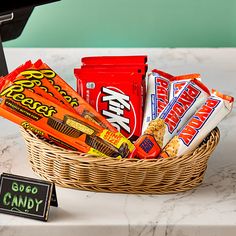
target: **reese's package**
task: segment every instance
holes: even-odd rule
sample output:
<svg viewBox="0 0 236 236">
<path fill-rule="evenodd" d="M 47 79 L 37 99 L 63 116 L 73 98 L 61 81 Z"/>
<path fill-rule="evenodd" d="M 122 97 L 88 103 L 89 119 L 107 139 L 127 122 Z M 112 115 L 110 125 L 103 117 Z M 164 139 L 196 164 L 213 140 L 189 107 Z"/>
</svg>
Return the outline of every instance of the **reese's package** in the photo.
<svg viewBox="0 0 236 236">
<path fill-rule="evenodd" d="M 27 78 L 23 79 L 22 76 L 27 75 L 29 70 L 34 69 L 34 65 L 30 62 L 32 61 L 27 61 L 27 62 L 10 73 L 3 79 L 8 82 L 8 84 L 15 82 L 15 84 L 24 84 L 25 87 L 28 87 L 37 94 L 44 97 L 45 98 L 71 111 L 74 111 L 73 107 L 71 106 L 70 105 L 67 101 L 50 82 L 46 77 L 35 76 L 30 78 Z M 19 78 L 19 82 L 16 82 L 18 79 Z"/>
<path fill-rule="evenodd" d="M 82 152 L 100 155 L 123 158 L 127 157 L 133 149 L 133 144 L 118 132 L 113 132 L 102 127 L 88 120 L 76 113 L 64 108 L 60 105 L 53 102 L 43 96 L 37 94 L 30 88 L 36 86 L 32 83 L 21 82 L 21 80 L 25 81 L 25 76 L 21 75 L 16 81 L 6 80 L 1 80 L 0 85 L 0 115 L 28 129 L 47 139 L 52 141 L 58 145 L 74 150 L 78 150 Z M 46 91 L 44 95 L 48 94 Z"/>
<path fill-rule="evenodd" d="M 87 103 L 85 101 L 72 87 L 68 84 L 54 71 L 46 64 L 41 61 L 43 60 L 38 60 L 35 64 L 34 62 L 34 67 L 30 69 L 28 69 L 20 73 L 27 79 L 40 79 L 38 80 L 45 78 L 49 80 L 49 81 L 53 86 L 67 101 L 73 108 L 76 112 L 77 113 L 86 119 L 97 124 L 106 129 L 108 129 L 114 132 L 118 131 L 101 115 L 90 105 Z M 70 106 L 68 109 L 71 110 Z"/>
</svg>

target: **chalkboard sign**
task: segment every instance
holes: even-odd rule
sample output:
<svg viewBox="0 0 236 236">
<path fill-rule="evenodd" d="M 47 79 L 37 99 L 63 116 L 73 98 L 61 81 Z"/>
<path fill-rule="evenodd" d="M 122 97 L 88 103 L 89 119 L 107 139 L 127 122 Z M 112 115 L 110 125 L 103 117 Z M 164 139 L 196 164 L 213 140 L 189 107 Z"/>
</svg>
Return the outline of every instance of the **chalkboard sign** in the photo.
<svg viewBox="0 0 236 236">
<path fill-rule="evenodd" d="M 47 221 L 49 212 L 50 204 L 54 206 L 58 206 L 56 195 L 55 186 L 53 183 L 46 181 L 21 176 L 2 173 L 0 181 L 0 212 L 10 214 L 26 217 L 39 220 Z"/>
</svg>

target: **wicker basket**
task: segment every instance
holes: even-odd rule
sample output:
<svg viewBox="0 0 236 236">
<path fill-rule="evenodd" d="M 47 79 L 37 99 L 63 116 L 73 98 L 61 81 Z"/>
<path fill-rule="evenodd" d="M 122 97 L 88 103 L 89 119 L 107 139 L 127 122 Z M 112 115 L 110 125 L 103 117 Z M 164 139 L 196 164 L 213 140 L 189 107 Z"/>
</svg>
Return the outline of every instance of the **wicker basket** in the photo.
<svg viewBox="0 0 236 236">
<path fill-rule="evenodd" d="M 55 182 L 59 186 L 84 190 L 104 192 L 131 193 L 146 193 L 150 194 L 171 193 L 189 190 L 197 186 L 202 182 L 207 165 L 208 159 L 218 143 L 220 135 L 218 128 L 215 128 L 195 151 L 177 158 L 150 160 L 124 159 L 119 160 L 109 157 L 95 157 L 87 154 L 66 150 L 48 143 L 38 138 L 32 133 L 21 128 L 21 131 L 26 143 L 28 156 L 30 162 L 32 166 L 33 171 L 43 178 L 47 180 Z"/>
</svg>

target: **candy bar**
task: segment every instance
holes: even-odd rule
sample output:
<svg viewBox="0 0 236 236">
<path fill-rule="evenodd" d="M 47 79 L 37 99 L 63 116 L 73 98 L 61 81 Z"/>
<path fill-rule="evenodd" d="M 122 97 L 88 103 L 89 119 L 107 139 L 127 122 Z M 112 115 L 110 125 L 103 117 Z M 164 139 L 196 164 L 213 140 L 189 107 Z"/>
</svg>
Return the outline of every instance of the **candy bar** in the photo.
<svg viewBox="0 0 236 236">
<path fill-rule="evenodd" d="M 175 76 L 171 82 L 170 81 L 169 96 L 169 100 L 170 102 L 173 98 L 174 97 L 178 95 L 178 94 L 190 80 L 195 79 L 199 79 L 197 80 L 201 81 L 200 74 L 186 74 L 188 75 Z"/>
<path fill-rule="evenodd" d="M 145 64 L 147 61 L 147 56 L 141 55 L 137 55 L 139 56 L 101 56 L 85 57 L 81 60 L 84 65 L 93 64 L 99 64 L 108 65 L 113 64 L 111 65 L 118 64 Z"/>
<path fill-rule="evenodd" d="M 165 108 L 168 103 L 169 99 L 168 100 L 169 94 L 169 89 L 170 81 L 175 77 L 165 72 L 158 70 L 154 70 L 149 74 L 148 78 L 147 89 L 145 106 L 144 107 L 144 115 L 142 127 L 142 134 L 145 131 L 150 121 L 155 120 L 163 109 Z"/>
<path fill-rule="evenodd" d="M 144 134 L 154 135 L 155 140 L 159 146 L 159 152 L 164 147 L 177 132 L 191 117 L 201 105 L 205 102 L 207 98 L 210 94 L 209 90 L 199 81 L 195 79 L 187 83 L 177 97 L 174 97 L 170 102 L 160 114 L 158 118 L 150 122 L 147 129 L 145 130 Z M 140 144 L 144 138 L 142 135 L 134 144 L 137 150 L 136 153 L 139 158 L 146 158 L 141 151 L 139 152 Z M 155 145 L 155 143 L 152 144 Z"/>
<path fill-rule="evenodd" d="M 34 69 L 27 70 L 22 73 L 25 77 L 25 78 L 30 79 L 35 78 L 33 79 L 42 78 L 47 78 L 54 87 L 64 98 L 71 105 L 75 111 L 76 112 L 81 115 L 85 114 L 90 117 L 90 121 L 94 121 L 102 127 L 106 129 L 108 129 L 114 132 L 118 131 L 101 115 L 92 107 L 84 101 L 84 99 L 74 90 L 58 75 L 47 65 L 40 60 L 38 60 L 34 65 Z M 70 108 L 67 109 L 71 110 Z"/>
<path fill-rule="evenodd" d="M 41 74 L 40 74 L 34 78 L 25 78 L 25 74 L 27 76 L 30 70 L 34 68 L 33 64 L 29 61 L 22 66 L 18 68 L 4 78 L 5 81 L 8 81 L 8 85 L 10 86 L 10 84 L 14 82 L 16 84 L 21 84 L 26 87 L 28 87 L 37 94 L 44 97 L 45 98 L 71 111 L 75 111 L 74 110 L 67 101 L 49 81 L 46 77 L 42 77 Z"/>
<path fill-rule="evenodd" d="M 26 128 L 28 128 L 43 137 L 56 143 L 61 146 L 87 153 L 99 155 L 109 155 L 113 157 L 120 157 L 122 158 L 127 157 L 134 147 L 131 142 L 125 138 L 118 132 L 112 132 L 94 123 L 87 120 L 78 114 L 70 111 L 61 106 L 30 90 L 34 86 L 33 83 L 21 83 L 20 77 L 14 82 L 7 80 L 1 81 L 0 86 L 0 109 L 1 115 Z M 69 118 L 73 118 L 80 125 L 74 126 L 68 122 Z M 88 130 L 93 130 L 92 135 L 88 134 Z M 25 81 L 25 77 L 22 76 L 22 81 Z"/>
<path fill-rule="evenodd" d="M 171 140 L 165 147 L 159 156 L 164 158 L 169 157 L 178 157 L 182 155 L 195 149 L 204 139 L 218 124 L 222 119 L 229 114 L 233 107 L 234 98 L 223 94 L 218 92 L 214 90 L 212 96 L 208 97 L 206 101 L 198 110 L 188 122 Z"/>
<path fill-rule="evenodd" d="M 86 70 L 76 69 L 75 72 L 75 76 L 82 82 L 81 89 L 81 94 L 87 102 L 95 108 L 101 114 L 119 131 L 126 137 L 132 140 L 136 140 L 141 134 L 142 119 L 143 115 L 142 109 L 143 101 L 143 89 L 142 85 L 143 81 L 143 75 L 139 73 L 127 72 L 118 73 L 118 72 L 112 73 L 114 72 L 107 73 L 101 72 L 94 70 L 90 71 Z"/>
<path fill-rule="evenodd" d="M 146 64 L 111 64 L 107 65 L 99 64 L 87 64 L 81 66 L 81 69 L 86 70 L 94 70 L 102 72 L 129 72 L 140 73 L 145 75 L 145 74 L 147 71 L 148 65 Z"/>
</svg>

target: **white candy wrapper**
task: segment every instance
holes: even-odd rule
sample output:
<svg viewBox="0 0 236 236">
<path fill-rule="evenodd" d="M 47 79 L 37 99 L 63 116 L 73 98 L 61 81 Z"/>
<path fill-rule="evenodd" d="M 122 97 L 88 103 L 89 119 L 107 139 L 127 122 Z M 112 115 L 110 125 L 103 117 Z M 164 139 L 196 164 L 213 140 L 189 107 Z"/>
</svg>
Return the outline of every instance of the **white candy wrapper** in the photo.
<svg viewBox="0 0 236 236">
<path fill-rule="evenodd" d="M 173 98 L 174 97 L 178 96 L 178 95 L 182 90 L 187 83 L 193 79 L 199 79 L 197 80 L 201 81 L 201 77 L 200 74 L 185 74 L 187 75 L 175 76 L 173 79 L 170 83 L 169 90 L 169 100 L 170 102 Z"/>
<path fill-rule="evenodd" d="M 210 92 L 206 86 L 196 79 L 193 79 L 187 83 L 177 97 L 174 97 L 160 114 L 158 118 L 150 122 L 147 128 L 143 134 L 149 134 L 154 135 L 155 139 L 160 147 L 162 148 L 175 136 L 177 132 L 192 116 L 205 102 L 208 97 L 210 96 Z"/>
<path fill-rule="evenodd" d="M 230 113 L 233 107 L 234 98 L 223 94 L 213 90 L 213 93 L 191 118 L 188 122 L 177 134 L 165 147 L 159 156 L 164 158 L 169 157 L 177 157 L 182 155 L 195 149 L 204 139 L 219 123 L 226 116 Z"/>
<path fill-rule="evenodd" d="M 154 69 L 149 75 L 148 78 L 147 89 L 145 105 L 144 110 L 144 115 L 142 127 L 142 133 L 145 133 L 144 132 L 148 126 L 149 122 L 156 119 L 162 110 L 165 108 L 169 101 L 169 88 L 171 79 L 175 76 L 171 75 L 162 71 Z"/>
</svg>

